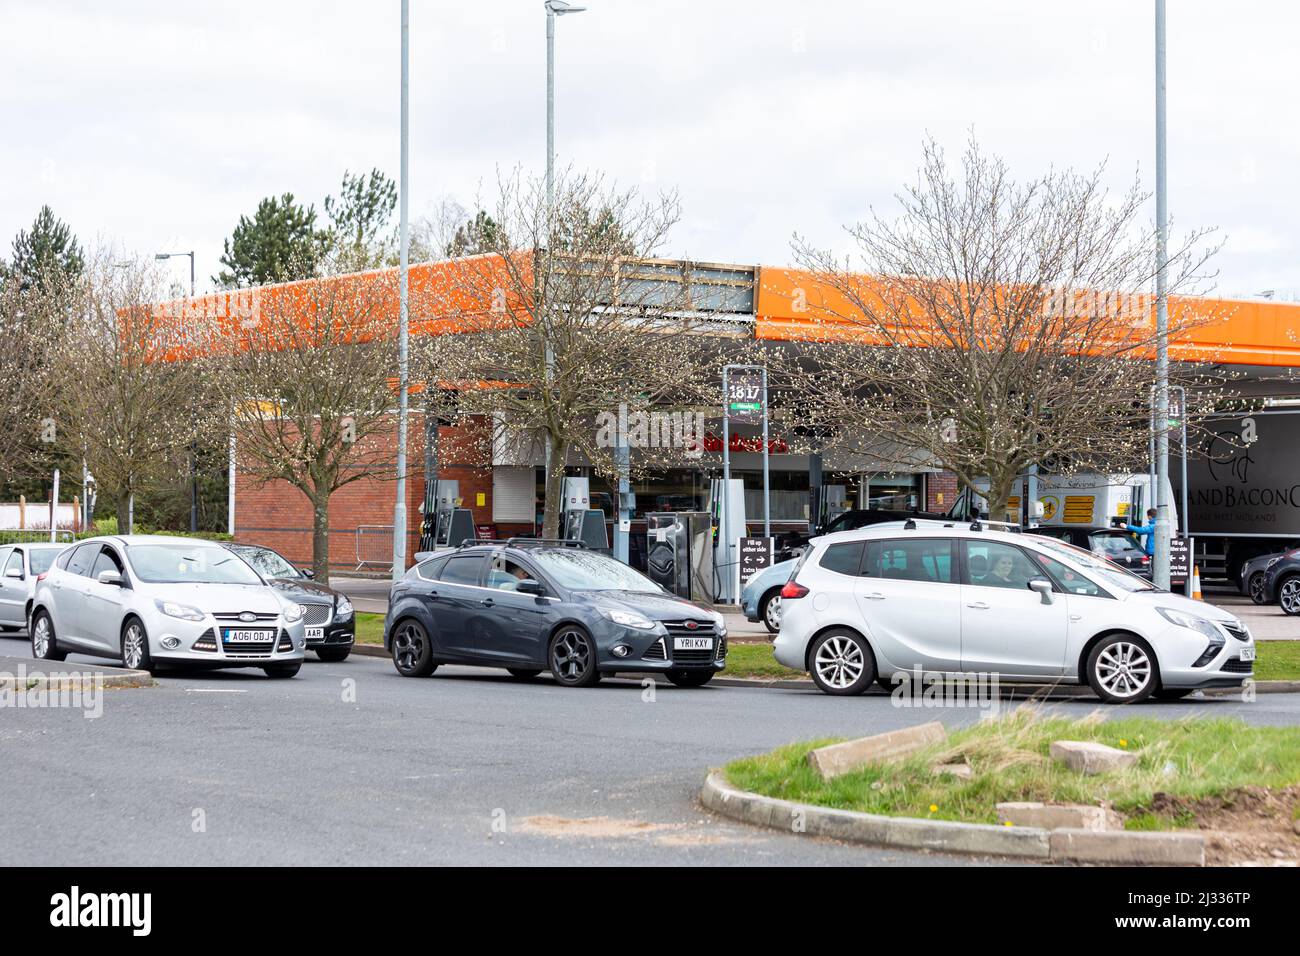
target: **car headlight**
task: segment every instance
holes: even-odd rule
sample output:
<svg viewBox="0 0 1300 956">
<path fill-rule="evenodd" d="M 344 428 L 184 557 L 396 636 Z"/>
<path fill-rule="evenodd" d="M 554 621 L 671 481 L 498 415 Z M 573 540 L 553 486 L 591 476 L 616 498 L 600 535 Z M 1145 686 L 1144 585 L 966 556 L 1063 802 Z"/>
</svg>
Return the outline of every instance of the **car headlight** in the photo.
<svg viewBox="0 0 1300 956">
<path fill-rule="evenodd" d="M 1274 557 L 1268 560 L 1265 566 L 1265 570 L 1271 569 L 1275 565 L 1281 560 L 1281 556 L 1277 557 Z"/>
<path fill-rule="evenodd" d="M 349 599 L 345 596 L 340 596 L 336 606 L 336 614 L 339 619 L 345 619 L 353 614 L 354 608 Z"/>
<path fill-rule="evenodd" d="M 172 617 L 189 621 L 200 622 L 206 619 L 204 612 L 195 607 L 170 601 L 155 600 L 155 605 L 158 610 L 165 615 Z"/>
<path fill-rule="evenodd" d="M 608 608 L 599 608 L 600 614 L 617 624 L 637 629 L 646 630 L 654 629 L 658 624 L 641 615 L 632 612 Z"/>
<path fill-rule="evenodd" d="M 302 619 L 306 611 L 305 606 L 300 604 L 286 604 L 283 610 L 283 616 L 286 623 L 295 623 Z"/>
<path fill-rule="evenodd" d="M 1161 607 L 1156 610 L 1170 623 L 1196 631 L 1213 640 L 1222 640 L 1222 634 L 1212 621 L 1172 608 Z"/>
</svg>

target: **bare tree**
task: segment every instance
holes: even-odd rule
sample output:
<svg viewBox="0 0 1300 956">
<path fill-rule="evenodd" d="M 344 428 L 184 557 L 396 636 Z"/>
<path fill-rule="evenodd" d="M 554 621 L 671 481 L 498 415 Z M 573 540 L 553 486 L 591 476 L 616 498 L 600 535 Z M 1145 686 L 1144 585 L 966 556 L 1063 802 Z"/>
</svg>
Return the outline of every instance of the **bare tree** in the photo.
<svg viewBox="0 0 1300 956">
<path fill-rule="evenodd" d="M 203 363 L 171 360 L 183 356 L 187 347 L 179 337 L 176 321 L 156 307 L 164 283 L 153 261 L 129 258 L 110 247 L 94 251 L 51 365 L 57 386 L 52 395 L 60 442 L 70 454 L 83 459 L 100 487 L 117 492 L 119 528 L 131 529 L 135 496 L 145 487 L 177 477 L 183 471 L 191 444 L 215 425 L 205 383 L 207 368 Z"/>
<path fill-rule="evenodd" d="M 256 307 L 221 324 L 219 392 L 235 433 L 240 467 L 258 483 L 284 481 L 302 491 L 312 506 L 313 569 L 321 582 L 329 579 L 329 503 L 334 492 L 356 481 L 391 475 L 395 459 L 392 410 L 395 404 L 390 377 L 395 369 L 396 277 L 387 273 L 340 274 L 257 290 Z"/>
<path fill-rule="evenodd" d="M 544 182 L 515 174 L 501 179 L 499 197 L 489 215 L 492 226 L 476 235 L 488 252 L 451 261 L 434 311 L 450 317 L 460 335 L 422 339 L 416 363 L 426 377 L 472 383 L 458 392 L 460 413 L 482 415 L 493 421 L 498 436 L 526 444 L 538 440 L 548 451 L 543 534 L 556 537 L 562 508 L 564 467 L 572 455 L 590 465 L 597 474 L 612 478 L 618 474 L 617 436 L 599 425 L 625 409 L 675 409 L 678 416 L 707 401 L 715 403 L 718 341 L 707 315 L 695 306 L 691 268 L 652 259 L 680 214 L 674 194 L 644 199 L 635 192 L 608 187 L 600 177 L 564 171 L 556 179 L 554 206 L 548 208 Z M 683 434 L 682 443 L 657 441 L 639 447 L 628 468 L 639 470 L 687 451 L 693 439 Z"/>
<path fill-rule="evenodd" d="M 50 365 L 64 331 L 74 282 L 57 273 L 40 283 L 25 282 L 18 273 L 0 274 L 0 364 L 0 412 L 5 426 L 0 427 L 0 484 L 43 474 L 55 453 L 59 427 L 50 402 L 56 383 Z"/>
<path fill-rule="evenodd" d="M 957 173 L 950 172 L 941 149 L 930 141 L 916 182 L 899 195 L 902 213 L 892 221 L 875 216 L 848 229 L 860 250 L 857 259 L 842 259 L 796 238 L 796 260 L 813 274 L 807 308 L 810 363 L 790 375 L 805 398 L 800 413 L 846 434 L 864 436 L 857 447 L 878 457 L 916 455 L 955 474 L 966 489 L 987 478 L 990 514 L 1003 512 L 1016 477 L 1032 464 L 1047 462 L 1062 470 L 1131 468 L 1145 458 L 1149 395 L 1157 340 L 1151 287 L 1155 275 L 1153 230 L 1140 222 L 1146 197 L 1136 184 L 1120 197 L 1106 193 L 1100 169 L 1087 175 L 1054 171 L 1026 182 L 1015 183 L 1002 162 L 969 145 Z M 1188 291 L 1214 250 L 1197 251 L 1207 234 L 1197 230 L 1170 251 L 1170 289 Z M 1193 393 L 1203 407 L 1214 403 L 1203 370 L 1191 364 L 1174 368 L 1174 378 L 1198 387 Z M 1170 311 L 1171 339 L 1214 317 L 1186 308 Z"/>
</svg>

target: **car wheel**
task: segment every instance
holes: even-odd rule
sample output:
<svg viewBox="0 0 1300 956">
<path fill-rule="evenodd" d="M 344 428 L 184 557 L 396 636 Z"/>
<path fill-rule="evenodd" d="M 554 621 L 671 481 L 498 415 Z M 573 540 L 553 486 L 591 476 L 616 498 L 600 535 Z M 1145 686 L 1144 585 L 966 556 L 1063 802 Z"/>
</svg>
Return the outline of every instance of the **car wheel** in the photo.
<svg viewBox="0 0 1300 956">
<path fill-rule="evenodd" d="M 677 686 L 687 688 L 697 688 L 705 685 L 714 678 L 715 671 L 668 671 L 666 675 L 670 682 Z"/>
<path fill-rule="evenodd" d="M 137 618 L 131 618 L 124 627 L 121 635 L 120 656 L 123 665 L 126 669 L 152 672 L 154 667 L 149 649 L 148 639 L 143 625 Z"/>
<path fill-rule="evenodd" d="M 1088 683 L 1103 703 L 1128 704 L 1141 702 L 1150 696 L 1159 686 L 1159 676 L 1154 653 L 1145 641 L 1130 634 L 1120 634 L 1101 640 L 1089 654 L 1086 667 Z"/>
<path fill-rule="evenodd" d="M 405 677 L 427 677 L 435 671 L 437 666 L 433 659 L 431 641 L 423 626 L 416 620 L 408 618 L 399 622 L 393 636 L 391 645 L 394 664 L 399 673 Z"/>
<path fill-rule="evenodd" d="M 779 589 L 774 589 L 764 598 L 760 610 L 760 617 L 767 629 L 772 633 L 778 633 L 780 629 L 782 601 Z"/>
<path fill-rule="evenodd" d="M 315 652 L 320 660 L 324 662 L 340 662 L 346 660 L 350 654 L 351 647 L 335 648 L 327 648 L 318 648 Z"/>
<path fill-rule="evenodd" d="M 31 630 L 31 642 L 33 655 L 36 659 L 55 661 L 62 661 L 66 659 L 68 652 L 63 650 L 58 647 L 51 619 L 45 611 L 37 611 L 33 618 Z"/>
<path fill-rule="evenodd" d="M 513 677 L 520 680 L 530 680 L 535 678 L 541 673 L 541 669 L 521 668 L 507 668 L 509 674 Z"/>
<path fill-rule="evenodd" d="M 1278 603 L 1284 613 L 1292 616 L 1300 614 L 1300 576 L 1292 575 L 1281 582 L 1277 593 Z"/>
<path fill-rule="evenodd" d="M 569 626 L 561 629 L 552 640 L 549 656 L 550 670 L 557 681 L 567 686 L 592 686 L 600 681 L 600 673 L 597 666 L 597 653 L 593 640 L 585 630 L 576 626 Z"/>
<path fill-rule="evenodd" d="M 267 677 L 275 679 L 284 679 L 291 678 L 297 675 L 301 667 L 301 661 L 294 661 L 292 662 L 281 663 L 265 666 L 262 668 Z"/>
<path fill-rule="evenodd" d="M 813 681 L 822 692 L 832 695 L 855 695 L 863 693 L 877 677 L 874 656 L 866 640 L 855 632 L 845 629 L 837 629 L 824 634 L 814 643 L 810 656 L 810 671 Z"/>
<path fill-rule="evenodd" d="M 1248 585 L 1248 593 L 1253 603 L 1257 605 L 1267 604 L 1264 591 L 1265 583 L 1265 573 L 1262 571 L 1256 571 L 1251 576 Z"/>
<path fill-rule="evenodd" d="M 1161 688 L 1155 692 L 1154 696 L 1159 700 L 1170 701 L 1181 699 L 1193 692 L 1194 688 Z"/>
</svg>

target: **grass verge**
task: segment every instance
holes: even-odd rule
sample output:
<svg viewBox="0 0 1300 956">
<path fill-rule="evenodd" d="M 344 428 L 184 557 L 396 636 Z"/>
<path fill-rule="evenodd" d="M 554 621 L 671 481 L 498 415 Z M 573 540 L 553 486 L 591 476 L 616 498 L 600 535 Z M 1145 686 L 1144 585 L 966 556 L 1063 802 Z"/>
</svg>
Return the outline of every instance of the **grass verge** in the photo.
<svg viewBox="0 0 1300 956">
<path fill-rule="evenodd" d="M 356 612 L 356 643 L 361 644 L 382 645 L 385 614 L 365 612 Z"/>
<path fill-rule="evenodd" d="M 776 661 L 770 644 L 744 644 L 732 642 L 728 648 L 726 669 L 721 676 L 732 677 L 776 679 L 781 678 L 804 678 L 807 674 L 783 666 Z"/>
<path fill-rule="evenodd" d="M 1254 672 L 1255 680 L 1300 680 L 1300 641 L 1269 641 L 1256 641 L 1257 655 Z"/>
<path fill-rule="evenodd" d="M 983 823 L 997 823 L 995 804 L 1008 800 L 1114 805 L 1132 829 L 1166 829 L 1190 824 L 1186 813 L 1161 811 L 1152 801 L 1156 793 L 1189 800 L 1220 796 L 1245 786 L 1280 788 L 1300 782 L 1300 727 L 1254 727 L 1236 719 L 1193 719 L 1166 721 L 1144 718 L 1105 720 L 1099 712 L 1079 720 L 1051 716 L 1037 707 L 1024 707 L 953 733 L 948 740 L 895 763 L 876 764 L 825 782 L 807 762 L 808 750 L 829 742 L 824 740 L 787 746 L 765 755 L 738 760 L 726 766 L 726 775 L 736 787 L 773 797 L 862 812 Z M 1048 756 L 1050 742 L 1063 739 L 1096 741 L 1139 754 L 1138 764 L 1128 770 L 1095 776 L 1077 774 Z M 933 765 L 964 760 L 970 764 L 974 777 L 964 780 L 931 772 Z"/>
</svg>

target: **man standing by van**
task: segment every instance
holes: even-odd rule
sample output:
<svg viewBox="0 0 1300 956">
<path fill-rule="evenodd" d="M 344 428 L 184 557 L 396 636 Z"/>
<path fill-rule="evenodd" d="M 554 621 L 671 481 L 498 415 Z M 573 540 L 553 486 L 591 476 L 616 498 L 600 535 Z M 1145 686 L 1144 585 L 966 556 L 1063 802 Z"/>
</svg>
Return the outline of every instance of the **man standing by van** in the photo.
<svg viewBox="0 0 1300 956">
<path fill-rule="evenodd" d="M 1128 524 L 1124 526 L 1126 530 L 1143 536 L 1143 547 L 1145 554 L 1149 557 L 1153 557 L 1154 553 L 1155 525 L 1158 512 L 1156 508 L 1149 508 L 1146 513 L 1147 517 L 1147 523 L 1143 525 L 1136 525 Z"/>
</svg>

